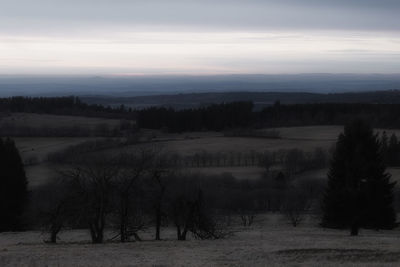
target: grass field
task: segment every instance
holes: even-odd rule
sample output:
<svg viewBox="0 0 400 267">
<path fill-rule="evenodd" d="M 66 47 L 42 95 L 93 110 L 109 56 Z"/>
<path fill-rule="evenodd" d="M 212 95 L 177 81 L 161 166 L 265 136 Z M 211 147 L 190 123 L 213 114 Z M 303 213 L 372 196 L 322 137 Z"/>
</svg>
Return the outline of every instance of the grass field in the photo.
<svg viewBox="0 0 400 267">
<path fill-rule="evenodd" d="M 162 233 L 163 241 L 152 241 L 152 228 L 141 234 L 145 241 L 124 244 L 111 242 L 101 245 L 93 245 L 89 243 L 88 232 L 79 230 L 63 232 L 57 245 L 50 245 L 42 242 L 48 237 L 39 232 L 13 233 L 0 233 L 0 266 L 190 266 L 328 266 L 400 266 L 399 230 L 387 231 L 380 231 L 362 230 L 359 237 L 350 237 L 348 231 L 325 229 L 317 227 L 318 221 L 313 218 L 296 228 L 288 225 L 286 221 L 279 215 L 271 214 L 257 217 L 254 226 L 247 228 L 235 226 L 230 230 L 235 231 L 234 235 L 225 239 L 204 241 L 199 240 L 175 241 L 174 229 L 163 229 Z"/>
<path fill-rule="evenodd" d="M 60 138 L 56 137 L 53 138 L 49 137 L 16 137 L 14 139 L 24 162 L 28 162 L 30 159 L 34 159 L 34 164 L 25 166 L 25 170 L 27 175 L 30 187 L 34 187 L 42 184 L 46 181 L 56 176 L 55 167 L 46 162 L 49 154 L 86 141 L 95 139 L 96 138 L 84 137 L 83 138 L 77 137 L 64 137 Z"/>
<path fill-rule="evenodd" d="M 57 167 L 46 163 L 41 163 L 41 164 L 29 166 L 25 167 L 26 174 L 29 182 L 29 187 L 34 188 L 34 187 L 42 185 L 51 180 L 60 176 L 57 172 Z"/>
<path fill-rule="evenodd" d="M 157 133 L 153 140 L 157 146 L 161 147 L 166 151 L 177 152 L 182 155 L 190 155 L 205 151 L 213 153 L 222 152 L 228 153 L 231 152 L 240 152 L 244 153 L 252 151 L 258 152 L 271 151 L 277 151 L 283 149 L 299 148 L 305 151 L 311 151 L 318 147 L 329 149 L 335 141 L 338 135 L 344 128 L 340 126 L 314 126 L 310 127 L 275 128 L 280 132 L 281 138 L 277 139 L 270 138 L 250 137 L 225 137 L 223 134 L 214 132 L 174 134 L 165 134 Z M 130 148 L 134 149 L 134 145 Z"/>
<path fill-rule="evenodd" d="M 89 140 L 93 140 L 96 138 L 86 137 L 25 137 L 16 137 L 14 139 L 23 159 L 27 159 L 31 157 L 36 157 L 39 162 L 46 160 L 47 155 L 54 152 L 64 149 L 70 146 L 75 145 Z"/>
<path fill-rule="evenodd" d="M 328 148 L 332 145 L 332 141 L 318 140 L 307 140 L 277 139 L 258 138 L 238 137 L 208 137 L 189 140 L 184 140 L 161 142 L 160 143 L 166 150 L 178 152 L 183 155 L 190 155 L 199 152 L 205 151 L 213 153 L 222 152 L 240 152 L 244 153 L 252 151 L 260 152 L 269 151 L 276 151 L 282 149 L 300 148 L 306 151 L 311 151 L 318 147 Z"/>
<path fill-rule="evenodd" d="M 187 169 L 188 171 L 201 174 L 213 176 L 211 175 L 218 175 L 226 173 L 226 174 L 230 174 L 238 179 L 256 179 L 260 178 L 264 171 L 264 169 L 260 167 L 208 167 L 204 168 L 191 168 Z"/>
<path fill-rule="evenodd" d="M 328 149 L 334 144 L 338 136 L 343 130 L 343 126 L 306 126 L 304 127 L 295 127 L 275 128 L 280 134 L 280 139 L 274 139 L 255 137 L 226 137 L 222 134 L 213 132 L 199 133 L 171 134 L 157 134 L 157 138 L 153 139 L 160 146 L 169 151 L 177 152 L 183 155 L 191 155 L 195 153 L 204 151 L 211 152 L 251 152 L 249 151 L 263 152 L 267 150 L 272 151 L 276 151 L 282 149 L 287 149 L 298 148 L 308 152 L 318 147 Z M 376 129 L 377 132 L 386 131 L 389 137 L 393 132 L 400 136 L 400 130 L 384 129 Z M 269 131 L 272 129 L 267 129 L 263 131 Z"/>
</svg>

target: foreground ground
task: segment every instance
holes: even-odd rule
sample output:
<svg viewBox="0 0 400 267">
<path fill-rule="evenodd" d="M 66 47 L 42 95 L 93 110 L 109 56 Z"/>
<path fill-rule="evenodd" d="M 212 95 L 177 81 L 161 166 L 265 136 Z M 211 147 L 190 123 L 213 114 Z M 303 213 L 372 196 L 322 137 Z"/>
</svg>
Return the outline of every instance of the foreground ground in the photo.
<svg viewBox="0 0 400 267">
<path fill-rule="evenodd" d="M 208 241 L 195 240 L 183 241 L 175 241 L 172 229 L 164 230 L 162 234 L 166 239 L 162 241 L 147 241 L 122 244 L 110 242 L 100 245 L 93 245 L 88 242 L 88 235 L 86 231 L 74 231 L 64 232 L 61 236 L 60 244 L 52 245 L 42 242 L 47 237 L 38 232 L 14 233 L 0 233 L 0 266 L 400 266 L 400 248 L 399 244 L 400 230 L 386 231 L 375 231 L 363 230 L 359 237 L 350 237 L 347 231 L 330 230 L 319 228 L 314 220 L 305 223 L 301 226 L 296 228 L 290 226 L 278 215 L 269 215 L 259 219 L 252 228 L 235 227 L 235 235 L 222 240 Z M 153 239 L 149 232 L 142 235 L 149 240 Z"/>
</svg>

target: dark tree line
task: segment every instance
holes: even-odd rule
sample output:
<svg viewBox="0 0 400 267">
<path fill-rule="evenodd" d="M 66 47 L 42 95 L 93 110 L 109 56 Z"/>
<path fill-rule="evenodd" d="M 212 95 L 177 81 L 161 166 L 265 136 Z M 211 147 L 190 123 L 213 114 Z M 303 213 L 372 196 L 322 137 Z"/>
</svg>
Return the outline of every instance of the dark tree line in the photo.
<svg viewBox="0 0 400 267">
<path fill-rule="evenodd" d="M 342 125 L 357 118 L 367 119 L 373 127 L 394 128 L 400 128 L 400 104 L 375 104 L 353 103 L 328 103 L 283 105 L 278 101 L 274 104 L 260 111 L 254 110 L 253 102 L 238 102 L 215 104 L 199 108 L 177 109 L 162 107 L 153 107 L 140 110 L 133 110 L 122 105 L 118 107 L 113 107 L 83 103 L 78 97 L 22 97 L 0 98 L 0 112 L 23 112 L 98 117 L 136 120 L 140 128 L 163 129 L 171 132 L 200 131 L 210 130 L 221 131 L 230 129 L 315 125 Z"/>
<path fill-rule="evenodd" d="M 38 113 L 47 114 L 80 116 L 97 117 L 109 118 L 128 119 L 134 119 L 134 112 L 122 105 L 118 107 L 113 107 L 94 104 L 88 104 L 83 102 L 77 97 L 72 96 L 68 97 L 28 97 L 16 96 L 18 97 L 0 98 L 0 112 L 15 112 Z"/>
<path fill-rule="evenodd" d="M 225 129 L 251 126 L 254 120 L 253 106 L 253 102 L 232 102 L 234 103 L 216 104 L 205 107 L 193 109 L 177 110 L 171 108 L 157 107 L 148 108 L 143 110 L 137 110 L 137 122 L 140 128 L 163 129 L 172 132 L 197 131 L 210 130 L 220 131 Z"/>
<path fill-rule="evenodd" d="M 400 127 L 400 105 L 396 104 L 381 104 L 337 103 L 303 104 L 285 105 L 281 105 L 278 100 L 275 104 L 260 111 L 254 111 L 252 102 L 237 102 L 225 104 L 212 105 L 207 107 L 190 109 L 176 110 L 171 108 L 155 107 L 136 111 L 137 115 L 138 124 L 141 128 L 162 129 L 172 132 L 196 131 L 211 130 L 220 131 L 238 128 L 254 128 L 295 126 L 314 125 L 342 125 L 358 118 L 367 119 L 373 127 L 392 128 L 396 128 Z"/>
<path fill-rule="evenodd" d="M 352 103 L 330 103 L 308 104 L 282 105 L 278 101 L 273 105 L 262 110 L 258 115 L 257 123 L 263 127 L 297 126 L 312 125 L 344 125 L 356 119 L 363 119 L 369 122 L 373 127 L 392 128 L 400 128 L 400 105 L 396 104 L 374 104 Z"/>
</svg>

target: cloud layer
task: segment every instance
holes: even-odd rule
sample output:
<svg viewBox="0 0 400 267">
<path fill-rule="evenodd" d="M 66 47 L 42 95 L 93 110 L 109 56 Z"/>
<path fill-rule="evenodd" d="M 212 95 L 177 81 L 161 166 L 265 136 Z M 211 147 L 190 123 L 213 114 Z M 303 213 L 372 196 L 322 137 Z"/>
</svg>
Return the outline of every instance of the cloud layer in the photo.
<svg viewBox="0 0 400 267">
<path fill-rule="evenodd" d="M 67 1 L 61 0 L 6 0 L 7 2 L 1 4 L 0 15 L 2 26 L 1 31 L 14 30 L 23 30 L 25 24 L 26 29 L 49 30 L 69 30 L 80 25 L 88 28 L 103 25 L 109 25 L 131 27 L 187 27 L 223 29 L 256 29 L 260 30 L 271 29 L 327 29 L 380 30 L 391 31 L 400 29 L 399 17 L 400 1 L 396 0 L 300 0 L 248 0 L 244 1 L 232 0 L 167 0 L 71 0 Z"/>
<path fill-rule="evenodd" d="M 0 73 L 69 73 L 74 72 L 101 73 L 249 73 L 306 72 L 400 72 L 399 56 L 400 52 L 400 0 L 248 0 L 244 1 L 234 0 L 97 0 L 6 0 L 0 7 Z"/>
</svg>

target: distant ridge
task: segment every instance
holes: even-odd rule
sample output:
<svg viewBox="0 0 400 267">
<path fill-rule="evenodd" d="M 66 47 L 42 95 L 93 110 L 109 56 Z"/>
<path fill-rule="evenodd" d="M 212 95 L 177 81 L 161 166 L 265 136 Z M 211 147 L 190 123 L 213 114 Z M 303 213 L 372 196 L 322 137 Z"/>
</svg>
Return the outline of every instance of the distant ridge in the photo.
<svg viewBox="0 0 400 267">
<path fill-rule="evenodd" d="M 400 90 L 389 90 L 385 91 L 362 92 L 340 93 L 330 93 L 326 94 L 318 93 L 296 92 L 236 92 L 198 93 L 176 94 L 164 94 L 147 96 L 125 97 L 86 96 L 81 97 L 82 101 L 91 104 L 97 104 L 113 106 L 123 105 L 134 108 L 143 108 L 153 106 L 161 106 L 179 108 L 187 108 L 203 106 L 213 104 L 241 101 L 251 101 L 259 108 L 272 105 L 278 100 L 282 104 L 296 104 L 319 103 L 358 103 L 381 104 L 400 104 Z"/>
<path fill-rule="evenodd" d="M 147 76 L 141 77 L 85 76 L 0 76 L 0 97 L 19 96 L 68 96 L 72 95 L 79 96 L 130 97 L 154 95 L 168 95 L 197 93 L 256 92 L 293 92 L 324 93 L 368 92 L 400 89 L 400 74 L 321 74 L 263 75 L 228 75 L 206 76 Z"/>
</svg>

